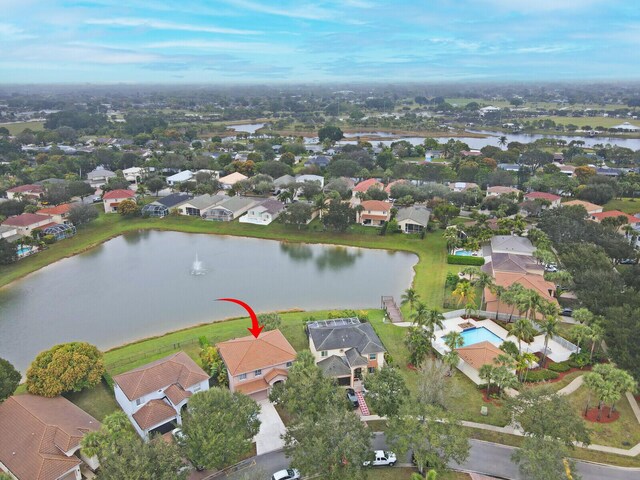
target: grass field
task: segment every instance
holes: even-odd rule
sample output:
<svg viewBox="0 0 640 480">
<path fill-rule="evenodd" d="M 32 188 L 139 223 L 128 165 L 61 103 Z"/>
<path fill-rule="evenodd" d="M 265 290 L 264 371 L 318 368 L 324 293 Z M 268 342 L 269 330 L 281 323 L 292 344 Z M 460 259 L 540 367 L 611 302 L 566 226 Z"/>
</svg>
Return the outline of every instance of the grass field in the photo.
<svg viewBox="0 0 640 480">
<path fill-rule="evenodd" d="M 608 104 L 604 105 L 594 104 L 576 104 L 572 105 L 562 104 L 555 102 L 527 102 L 521 107 L 552 109 L 567 107 L 570 110 L 591 108 L 592 109 L 611 109 L 624 108 L 624 105 Z M 447 103 L 454 104 L 461 106 L 467 105 L 468 103 L 475 102 L 483 106 L 489 105 L 501 108 L 507 107 L 512 108 L 514 107 L 506 100 L 487 100 L 479 98 L 461 98 L 447 98 L 445 99 Z"/>
<path fill-rule="evenodd" d="M 44 122 L 38 121 L 30 121 L 28 122 L 4 123 L 0 123 L 0 127 L 6 127 L 9 131 L 10 135 L 16 135 L 20 133 L 25 129 L 28 128 L 34 131 L 39 131 L 44 130 Z"/>
<path fill-rule="evenodd" d="M 607 117 L 596 116 L 594 117 L 581 117 L 559 116 L 549 116 L 545 117 L 536 117 L 536 120 L 552 120 L 557 124 L 566 125 L 571 124 L 579 126 L 577 127 L 582 127 L 586 125 L 593 127 L 600 126 L 607 128 L 622 124 L 626 120 L 621 118 Z M 635 123 L 640 126 L 640 121 Z M 634 123 L 633 119 L 630 123 Z"/>
<path fill-rule="evenodd" d="M 640 199 L 626 198 L 620 199 L 614 199 L 606 203 L 603 207 L 603 211 L 618 210 L 628 214 L 633 215 L 640 212 Z"/>
</svg>

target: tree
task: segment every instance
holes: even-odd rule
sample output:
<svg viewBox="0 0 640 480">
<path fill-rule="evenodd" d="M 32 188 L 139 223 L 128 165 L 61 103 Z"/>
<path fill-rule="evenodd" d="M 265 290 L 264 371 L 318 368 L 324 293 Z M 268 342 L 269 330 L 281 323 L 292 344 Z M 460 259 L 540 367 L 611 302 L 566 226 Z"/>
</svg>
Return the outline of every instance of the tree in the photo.
<svg viewBox="0 0 640 480">
<path fill-rule="evenodd" d="M 260 325 L 264 326 L 263 331 L 267 331 L 279 329 L 281 325 L 282 321 L 281 316 L 277 313 L 267 313 L 258 315 L 258 320 Z"/>
<path fill-rule="evenodd" d="M 409 304 L 410 311 L 413 311 L 415 303 L 419 300 L 419 295 L 414 288 L 410 287 L 410 288 L 406 289 L 404 293 L 402 294 L 401 299 L 401 305 Z"/>
<path fill-rule="evenodd" d="M 590 441 L 588 432 L 583 422 L 576 414 L 566 397 L 553 392 L 549 388 L 523 389 L 518 396 L 507 398 L 506 405 L 509 417 L 523 429 L 525 436 L 525 440 L 521 448 L 513 454 L 512 458 L 519 466 L 524 478 L 530 478 L 534 480 L 545 480 L 551 478 L 561 478 L 565 472 L 563 460 L 568 456 L 569 450 L 575 449 L 574 442 L 581 442 L 587 446 Z"/>
<path fill-rule="evenodd" d="M 431 335 L 422 326 L 415 326 L 409 328 L 405 337 L 405 344 L 409 352 L 409 363 L 415 367 L 419 367 L 429 352 L 431 344 Z"/>
<path fill-rule="evenodd" d="M 536 333 L 537 333 L 533 325 L 528 319 L 524 318 L 520 318 L 514 323 L 510 333 L 518 339 L 518 347 L 519 353 L 522 353 L 521 343 L 524 341 L 528 343 L 532 340 Z"/>
<path fill-rule="evenodd" d="M 187 456 L 195 465 L 207 468 L 221 469 L 237 462 L 250 451 L 252 438 L 258 433 L 260 425 L 259 415 L 260 407 L 253 399 L 240 393 L 217 387 L 208 390 L 196 393 L 189 399 L 189 406 L 184 415 L 182 429 L 185 436 L 185 451 Z"/>
<path fill-rule="evenodd" d="M 226 365 L 222 359 L 217 348 L 208 344 L 203 345 L 199 355 L 204 370 L 211 376 L 214 383 L 220 386 L 228 386 L 228 377 Z"/>
<path fill-rule="evenodd" d="M 27 371 L 26 378 L 27 390 L 33 394 L 48 397 L 54 397 L 66 392 L 73 391 L 78 392 L 85 388 L 92 388 L 100 382 L 105 370 L 102 353 L 94 346 L 84 342 L 72 342 L 57 345 L 46 351 L 40 353 L 34 360 Z"/>
<path fill-rule="evenodd" d="M 591 392 L 595 393 L 599 400 L 598 405 L 598 414 L 597 419 L 600 420 L 603 405 L 608 402 L 610 406 L 608 417 L 610 417 L 615 407 L 615 402 L 620 399 L 623 394 L 628 391 L 634 393 L 637 389 L 637 383 L 629 373 L 610 364 L 598 364 L 594 366 L 592 371 L 585 374 L 584 379 L 585 384 Z M 585 414 L 586 414 L 589 408 L 590 399 L 588 399 Z"/>
<path fill-rule="evenodd" d="M 149 178 L 144 182 L 148 190 L 156 194 L 157 197 L 159 191 L 166 187 L 166 182 L 161 178 L 156 176 Z"/>
<path fill-rule="evenodd" d="M 452 295 L 458 299 L 458 305 L 461 305 L 463 303 L 467 304 L 475 302 L 475 290 L 472 284 L 468 281 L 464 281 L 459 282 L 456 287 L 452 293 Z"/>
<path fill-rule="evenodd" d="M 78 226 L 85 224 L 90 222 L 98 217 L 98 212 L 94 206 L 80 203 L 72 205 L 69 209 L 67 218 L 73 225 Z"/>
<path fill-rule="evenodd" d="M 8 265 L 15 262 L 17 259 L 17 250 L 15 245 L 9 242 L 5 238 L 0 238 L 0 265 Z"/>
<path fill-rule="evenodd" d="M 133 217 L 139 215 L 140 211 L 140 208 L 134 199 L 126 199 L 121 201 L 117 208 L 119 214 L 125 217 Z"/>
<path fill-rule="evenodd" d="M 435 218 L 439 221 L 442 228 L 446 228 L 451 220 L 460 214 L 460 208 L 454 205 L 447 203 L 441 203 L 433 209 L 433 214 Z"/>
<path fill-rule="evenodd" d="M 318 134 L 319 139 L 321 143 L 327 140 L 333 143 L 338 141 L 342 139 L 344 135 L 342 131 L 339 127 L 331 126 L 327 125 L 319 129 Z"/>
<path fill-rule="evenodd" d="M 454 383 L 450 381 L 448 373 L 448 368 L 440 359 L 428 358 L 421 364 L 418 374 L 418 383 L 417 388 L 416 401 L 427 404 L 433 405 L 437 405 L 445 409 L 449 408 L 459 393 L 455 387 Z"/>
<path fill-rule="evenodd" d="M 326 215 L 324 216 L 323 221 L 325 227 L 340 232 L 344 232 L 355 220 L 355 211 L 349 205 L 338 200 L 333 200 L 329 203 L 329 207 Z"/>
<path fill-rule="evenodd" d="M 282 216 L 283 222 L 287 224 L 296 225 L 298 230 L 300 230 L 301 226 L 306 225 L 311 219 L 313 212 L 313 208 L 310 204 L 302 202 L 297 202 L 289 205 Z M 289 194 L 288 190 L 284 190 L 281 194 Z"/>
<path fill-rule="evenodd" d="M 96 455 L 100 463 L 99 480 L 119 480 L 125 478 L 135 478 L 139 480 L 186 480 L 187 471 L 183 469 L 185 465 L 179 449 L 175 444 L 166 442 L 159 436 L 155 436 L 148 442 L 144 442 L 133 430 L 125 413 L 118 411 L 107 416 L 103 421 L 100 430 L 85 434 L 81 441 L 82 452 L 90 457 Z"/>
<path fill-rule="evenodd" d="M 291 460 L 291 467 L 298 469 L 304 477 L 320 476 L 328 480 L 361 479 L 365 478 L 363 463 L 367 460 L 370 455 L 371 432 L 354 412 L 342 408 L 338 405 L 332 405 L 324 414 L 320 423 L 310 416 L 304 416 L 288 426 L 284 438 L 284 447 L 285 453 Z"/>
<path fill-rule="evenodd" d="M 559 333 L 559 319 L 554 316 L 547 316 L 545 320 L 539 323 L 541 328 L 541 332 L 544 336 L 544 350 L 542 359 L 541 364 L 542 368 L 546 366 L 546 361 L 548 349 L 548 343 L 551 338 Z"/>
<path fill-rule="evenodd" d="M 365 377 L 365 387 L 368 389 L 367 398 L 372 407 L 380 416 L 389 417 L 397 415 L 409 392 L 402 375 L 397 369 L 386 364 L 383 368 Z"/>
<path fill-rule="evenodd" d="M 21 375 L 13 366 L 10 362 L 0 357 L 0 403 L 1 403 L 13 394 L 18 386 L 21 379 Z"/>
<path fill-rule="evenodd" d="M 405 455 L 411 449 L 419 471 L 423 472 L 428 465 L 438 471 L 444 471 L 450 462 L 454 461 L 458 463 L 464 462 L 468 457 L 470 448 L 467 429 L 462 428 L 457 418 L 439 406 L 417 402 L 408 402 L 403 408 L 400 415 L 389 418 L 386 434 L 389 447 L 400 455 Z"/>
</svg>

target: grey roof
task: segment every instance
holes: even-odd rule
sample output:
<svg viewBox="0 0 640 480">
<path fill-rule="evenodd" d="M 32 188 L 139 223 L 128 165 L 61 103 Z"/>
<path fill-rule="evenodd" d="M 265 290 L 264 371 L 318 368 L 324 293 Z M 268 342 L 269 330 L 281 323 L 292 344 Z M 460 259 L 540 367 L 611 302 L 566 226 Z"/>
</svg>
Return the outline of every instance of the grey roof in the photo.
<svg viewBox="0 0 640 480">
<path fill-rule="evenodd" d="M 351 370 L 343 358 L 335 355 L 333 355 L 324 359 L 317 363 L 317 364 L 325 375 L 333 377 L 351 376 Z"/>
<path fill-rule="evenodd" d="M 280 186 L 284 186 L 293 183 L 297 180 L 293 176 L 286 174 L 274 180 L 274 185 L 279 187 Z"/>
<path fill-rule="evenodd" d="M 203 210 L 219 204 L 229 197 L 221 195 L 214 195 L 205 194 L 195 197 L 188 201 L 188 203 L 199 210 Z"/>
<path fill-rule="evenodd" d="M 425 227 L 426 227 L 429 221 L 430 215 L 430 211 L 426 207 L 418 206 L 410 206 L 412 207 L 403 208 L 398 211 L 396 218 L 398 222 L 405 220 L 411 220 Z"/>
<path fill-rule="evenodd" d="M 352 367 L 360 367 L 368 365 L 368 361 L 361 355 L 358 352 L 354 347 L 344 352 L 348 364 Z"/>
<path fill-rule="evenodd" d="M 48 183 L 49 184 L 65 184 L 67 180 L 56 178 L 49 178 L 47 179 L 36 182 L 35 181 L 35 185 L 44 185 Z"/>
<path fill-rule="evenodd" d="M 168 208 L 171 208 L 186 201 L 190 200 L 194 197 L 192 195 L 185 193 L 182 192 L 178 193 L 174 193 L 156 200 L 154 203 L 158 203 Z"/>
<path fill-rule="evenodd" d="M 272 199 L 268 199 L 260 203 L 260 206 L 265 208 L 265 211 L 273 215 L 280 212 L 284 209 L 284 204 L 277 200 Z"/>
<path fill-rule="evenodd" d="M 510 253 L 524 255 L 531 255 L 536 250 L 531 241 L 526 238 L 512 235 L 500 235 L 492 237 L 491 242 L 491 248 L 493 253 Z"/>
<path fill-rule="evenodd" d="M 325 322 L 312 322 L 308 324 L 309 334 L 317 351 L 325 350 L 344 349 L 355 348 L 359 354 L 378 353 L 386 351 L 381 341 L 369 323 L 348 323 L 344 325 L 336 324 L 336 320 L 341 320 L 340 318 Z M 358 319 L 343 319 L 349 322 Z"/>
<path fill-rule="evenodd" d="M 319 156 L 313 156 L 308 158 L 308 159 L 305 163 L 305 165 L 316 165 L 321 167 L 325 167 L 329 165 L 330 161 L 330 158 L 326 156 L 322 155 L 317 155 Z"/>
<path fill-rule="evenodd" d="M 97 169 L 93 171 L 92 171 L 87 174 L 87 178 L 89 179 L 98 178 L 105 178 L 117 176 L 114 172 L 106 169 Z"/>
<path fill-rule="evenodd" d="M 501 253 L 492 253 L 492 261 L 485 265 L 490 265 L 491 271 L 487 273 L 500 272 L 523 273 L 537 273 L 541 275 L 544 273 L 542 265 L 538 264 L 532 256 L 524 255 Z"/>
<path fill-rule="evenodd" d="M 248 207 L 252 206 L 257 203 L 254 199 L 238 196 L 234 196 L 216 206 L 216 208 L 224 208 L 232 212 L 235 212 Z"/>
</svg>

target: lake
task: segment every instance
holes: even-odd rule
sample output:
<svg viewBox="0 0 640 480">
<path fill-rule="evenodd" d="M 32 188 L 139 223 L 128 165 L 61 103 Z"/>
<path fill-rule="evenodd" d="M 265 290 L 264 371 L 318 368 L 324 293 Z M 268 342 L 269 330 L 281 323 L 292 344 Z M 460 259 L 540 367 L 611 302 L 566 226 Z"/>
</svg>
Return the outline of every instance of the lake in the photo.
<svg viewBox="0 0 640 480">
<path fill-rule="evenodd" d="M 343 308 L 379 308 L 381 295 L 399 296 L 411 283 L 418 256 L 404 252 L 294 243 L 226 236 L 152 231 L 142 231 L 122 235 L 82 254 L 54 263 L 0 290 L 0 356 L 7 359 L 24 372 L 37 353 L 56 344 L 76 340 L 88 341 L 104 350 L 138 339 L 198 324 L 246 314 L 239 306 L 214 300 L 223 297 L 235 297 L 247 302 L 257 313 L 296 308 L 308 310 Z M 206 270 L 205 275 L 192 275 L 191 270 L 196 254 Z"/>
<path fill-rule="evenodd" d="M 260 128 L 264 127 L 265 123 L 257 123 L 253 124 L 246 124 L 230 125 L 226 125 L 227 129 L 232 129 L 238 132 L 243 132 L 253 134 Z"/>
</svg>

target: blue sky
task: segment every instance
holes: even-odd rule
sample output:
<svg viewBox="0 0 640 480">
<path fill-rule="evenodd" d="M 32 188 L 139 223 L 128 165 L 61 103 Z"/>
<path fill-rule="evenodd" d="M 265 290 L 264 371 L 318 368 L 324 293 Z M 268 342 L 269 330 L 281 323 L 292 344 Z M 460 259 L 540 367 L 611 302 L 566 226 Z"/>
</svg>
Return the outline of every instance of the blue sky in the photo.
<svg viewBox="0 0 640 480">
<path fill-rule="evenodd" d="M 321 1 L 293 0 L 119 0 L 62 1 L 58 0 L 0 0 L 0 83 L 246 83 L 305 83 L 361 81 L 428 82 L 477 81 L 619 80 L 640 79 L 640 9 L 635 0 L 400 0 L 331 0 Z"/>
</svg>

